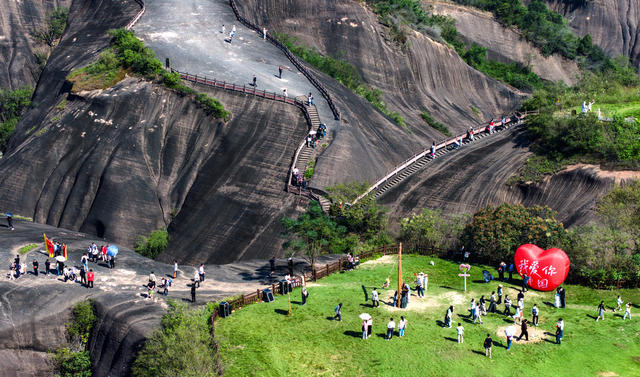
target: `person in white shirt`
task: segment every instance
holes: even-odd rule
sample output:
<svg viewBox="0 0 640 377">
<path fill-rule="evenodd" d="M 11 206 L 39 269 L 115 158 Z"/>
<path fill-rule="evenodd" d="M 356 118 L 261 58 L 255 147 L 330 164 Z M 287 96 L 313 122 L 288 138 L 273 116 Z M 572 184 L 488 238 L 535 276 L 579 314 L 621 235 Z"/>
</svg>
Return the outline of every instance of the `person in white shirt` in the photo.
<svg viewBox="0 0 640 377">
<path fill-rule="evenodd" d="M 204 264 L 201 264 L 199 267 L 198 271 L 199 277 L 200 282 L 204 282 L 205 278 L 205 275 Z"/>
<path fill-rule="evenodd" d="M 398 324 L 398 329 L 399 333 L 398 336 L 403 338 L 405 330 L 407 322 L 407 320 L 402 316 L 401 315 L 401 319 Z"/>
<path fill-rule="evenodd" d="M 372 306 L 375 307 L 379 307 L 379 298 L 378 293 L 376 288 L 374 288 L 372 292 Z"/>
<path fill-rule="evenodd" d="M 177 260 L 174 260 L 173 273 L 173 278 L 176 279 L 177 277 L 178 265 Z"/>
<path fill-rule="evenodd" d="M 616 303 L 617 304 L 616 308 L 612 311 L 616 312 L 618 310 L 622 310 L 622 308 L 623 300 L 622 300 L 620 295 L 617 296 Z"/>
<path fill-rule="evenodd" d="M 390 318 L 390 320 L 387 325 L 387 333 L 386 340 L 390 340 L 392 338 L 394 330 L 396 325 L 392 318 Z"/>
<path fill-rule="evenodd" d="M 626 307 L 625 314 L 624 312 L 623 320 L 625 320 L 628 316 L 631 321 L 631 306 L 632 306 L 631 302 L 627 302 Z"/>
<path fill-rule="evenodd" d="M 458 323 L 458 325 L 456 329 L 457 331 L 457 336 L 458 342 L 459 344 L 463 343 L 464 339 L 463 340 L 464 328 L 461 324 L 462 323 Z"/>
</svg>

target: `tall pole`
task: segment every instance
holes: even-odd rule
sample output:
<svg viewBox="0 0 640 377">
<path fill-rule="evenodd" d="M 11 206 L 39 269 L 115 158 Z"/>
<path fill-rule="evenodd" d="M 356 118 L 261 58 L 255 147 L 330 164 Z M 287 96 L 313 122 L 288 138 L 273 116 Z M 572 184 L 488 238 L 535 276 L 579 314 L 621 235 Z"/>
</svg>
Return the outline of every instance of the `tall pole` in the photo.
<svg viewBox="0 0 640 377">
<path fill-rule="evenodd" d="M 396 302 L 397 307 L 400 307 L 402 287 L 402 264 L 401 260 L 402 250 L 402 243 L 399 244 L 398 255 L 398 285 L 397 304 Z"/>
</svg>

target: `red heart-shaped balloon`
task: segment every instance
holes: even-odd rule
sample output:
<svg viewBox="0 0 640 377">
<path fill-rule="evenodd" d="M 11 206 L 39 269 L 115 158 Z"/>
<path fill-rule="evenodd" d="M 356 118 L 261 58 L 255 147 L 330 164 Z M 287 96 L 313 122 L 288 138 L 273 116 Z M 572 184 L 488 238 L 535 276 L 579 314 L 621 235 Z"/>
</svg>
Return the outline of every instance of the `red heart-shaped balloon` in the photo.
<svg viewBox="0 0 640 377">
<path fill-rule="evenodd" d="M 534 289 L 544 291 L 550 291 L 554 289 L 564 282 L 568 274 L 570 266 L 570 261 L 567 255 L 561 249 L 555 248 L 544 250 L 533 244 L 524 244 L 517 249 L 514 260 L 517 271 L 522 277 L 526 273 L 530 278 L 528 285 Z"/>
</svg>

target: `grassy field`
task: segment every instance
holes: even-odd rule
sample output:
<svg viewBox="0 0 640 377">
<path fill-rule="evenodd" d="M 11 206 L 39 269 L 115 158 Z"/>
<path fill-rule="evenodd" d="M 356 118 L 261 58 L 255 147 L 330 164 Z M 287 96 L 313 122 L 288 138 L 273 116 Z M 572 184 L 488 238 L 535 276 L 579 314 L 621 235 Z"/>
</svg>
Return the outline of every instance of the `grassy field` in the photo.
<svg viewBox="0 0 640 377">
<path fill-rule="evenodd" d="M 552 306 L 553 294 L 531 291 L 525 295 L 525 316 L 530 319 L 530 309 L 535 302 L 540 309 L 540 324 L 537 330 L 542 336 L 528 342 L 514 342 L 510 351 L 506 351 L 506 341 L 502 329 L 513 321 L 502 315 L 489 313 L 482 324 L 473 325 L 467 318 L 470 298 L 488 298 L 499 282 L 484 284 L 481 279 L 482 266 L 472 266 L 467 292 L 463 292 L 463 281 L 458 276 L 458 264 L 434 258 L 418 256 L 403 256 L 404 278 L 411 277 L 411 286 L 415 287 L 413 274 L 422 271 L 429 274 L 429 285 L 425 299 L 412 295 L 409 307 L 400 311 L 387 305 L 397 274 L 394 258 L 389 256 L 362 265 L 355 271 L 339 274 L 308 284 L 309 298 L 306 306 L 300 306 L 300 288 L 292 292 L 293 316 L 287 316 L 288 302 L 286 296 L 276 298 L 275 302 L 250 305 L 237 311 L 231 316 L 216 322 L 216 332 L 226 376 L 546 376 L 640 376 L 640 325 L 639 316 L 640 290 L 600 291 L 578 286 L 567 286 L 567 309 L 557 309 Z M 633 321 L 622 321 L 620 313 L 606 312 L 606 321 L 595 322 L 596 306 L 602 299 L 611 308 L 619 292 L 624 300 L 634 302 Z M 384 341 L 386 325 L 391 315 L 397 323 L 401 314 L 409 320 L 405 337 Z M 388 276 L 392 279 L 391 289 L 381 291 L 381 307 L 373 308 L 364 299 L 363 284 L 369 293 L 374 286 L 379 288 Z M 368 340 L 361 340 L 361 321 L 357 315 L 368 311 L 373 317 L 373 333 Z M 543 332 L 553 333 L 558 316 L 565 319 L 565 331 L 562 345 L 553 344 L 554 337 Z M 492 360 L 485 358 L 482 343 L 487 333 L 491 333 L 495 342 Z M 455 305 L 454 325 L 451 329 L 441 327 L 446 307 Z M 455 325 L 460 321 L 465 328 L 465 343 L 460 345 L 456 341 Z M 332 320 L 334 306 L 343 302 L 343 322 Z M 515 285 L 505 284 L 505 294 L 515 298 L 519 281 Z M 436 266 L 428 265 L 432 259 Z"/>
</svg>

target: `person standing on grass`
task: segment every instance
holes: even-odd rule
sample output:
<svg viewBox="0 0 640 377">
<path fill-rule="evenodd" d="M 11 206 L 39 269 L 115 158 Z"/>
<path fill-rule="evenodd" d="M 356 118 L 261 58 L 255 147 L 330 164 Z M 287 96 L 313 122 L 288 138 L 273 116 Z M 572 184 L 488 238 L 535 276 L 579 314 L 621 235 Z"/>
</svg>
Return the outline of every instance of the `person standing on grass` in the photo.
<svg viewBox="0 0 640 377">
<path fill-rule="evenodd" d="M 515 334 L 515 330 L 514 326 L 507 326 L 507 327 L 505 330 L 505 334 L 507 342 L 507 351 L 509 351 L 512 343 L 513 338 Z"/>
<path fill-rule="evenodd" d="M 526 273 L 523 275 L 522 288 L 522 292 L 527 292 L 528 290 L 528 286 L 530 278 Z"/>
<path fill-rule="evenodd" d="M 35 276 L 37 277 L 38 275 L 38 269 L 39 265 L 36 259 L 33 259 L 33 263 L 32 261 L 33 267 L 33 271 Z"/>
<path fill-rule="evenodd" d="M 474 297 L 472 300 L 471 298 L 469 313 L 470 311 L 469 318 L 471 319 L 475 318 L 476 305 Z"/>
<path fill-rule="evenodd" d="M 618 310 L 622 310 L 623 299 L 622 301 L 621 296 L 622 295 L 618 295 L 616 301 L 617 307 L 612 311 L 615 312 Z"/>
<path fill-rule="evenodd" d="M 488 332 L 487 336 L 484 341 L 485 356 L 491 359 L 491 351 L 493 342 L 490 334 Z"/>
<path fill-rule="evenodd" d="M 504 281 L 504 275 L 506 268 L 506 263 L 503 261 L 501 261 L 498 268 L 499 279 L 500 281 Z"/>
<path fill-rule="evenodd" d="M 503 289 L 502 285 L 498 285 L 497 292 L 498 297 L 497 304 L 498 305 L 500 305 L 502 303 Z"/>
<path fill-rule="evenodd" d="M 398 324 L 398 330 L 399 332 L 398 337 L 403 337 L 404 335 L 407 322 L 405 318 L 402 316 L 401 315 L 401 319 Z"/>
<path fill-rule="evenodd" d="M 89 288 L 93 288 L 94 286 L 94 280 L 95 276 L 93 270 L 91 269 L 90 268 L 87 274 L 87 287 Z"/>
<path fill-rule="evenodd" d="M 460 324 L 462 323 L 458 323 L 458 325 L 456 329 L 457 333 L 457 335 L 458 343 L 461 344 L 464 342 L 464 337 L 463 339 L 464 331 L 464 327 Z"/>
<path fill-rule="evenodd" d="M 341 320 L 341 313 L 342 303 L 339 303 L 334 309 L 335 313 L 334 320 L 342 321 Z"/>
<path fill-rule="evenodd" d="M 368 339 L 368 320 L 363 320 L 362 325 L 362 338 L 363 340 Z"/>
<path fill-rule="evenodd" d="M 395 325 L 396 325 L 392 318 L 390 318 L 390 320 L 387 325 L 387 330 L 386 339 L 387 341 L 392 339 L 393 333 L 395 329 Z"/>
<path fill-rule="evenodd" d="M 559 287 L 558 290 L 560 298 L 560 307 L 564 309 L 566 306 L 566 292 L 564 288 L 563 287 Z"/>
<path fill-rule="evenodd" d="M 304 306 L 305 305 L 309 294 L 306 288 L 307 287 L 303 287 L 301 292 L 302 302 L 302 306 Z"/>
<path fill-rule="evenodd" d="M 595 321 L 597 322 L 601 317 L 603 321 L 604 319 L 604 313 L 606 310 L 604 304 L 604 300 L 603 302 L 602 300 L 597 309 L 598 313 L 598 315 Z"/>
<path fill-rule="evenodd" d="M 452 306 L 450 306 L 447 310 L 445 315 L 445 319 L 444 324 L 446 327 L 451 328 L 452 326 L 452 316 L 454 311 L 454 307 Z"/>
<path fill-rule="evenodd" d="M 489 312 L 494 313 L 496 312 L 496 302 L 495 291 L 493 291 L 490 296 L 490 304 L 488 310 Z"/>
<path fill-rule="evenodd" d="M 373 322 L 372 318 L 369 318 L 367 321 L 367 337 L 371 336 L 372 332 L 372 326 Z"/>
<path fill-rule="evenodd" d="M 628 316 L 630 321 L 631 319 L 631 306 L 632 306 L 631 302 L 627 302 L 626 307 L 625 314 L 624 312 L 623 320 L 625 320 Z"/>
<path fill-rule="evenodd" d="M 556 326 L 556 344 L 561 344 L 562 339 L 563 337 L 564 326 L 564 322 L 562 318 L 559 318 L 557 323 Z"/>
<path fill-rule="evenodd" d="M 505 307 L 504 313 L 502 314 L 506 315 L 511 316 L 511 299 L 509 299 L 508 295 L 505 295 L 504 303 Z"/>
<path fill-rule="evenodd" d="M 423 275 L 418 275 L 417 282 L 417 286 L 416 288 L 418 297 L 424 297 L 423 282 Z"/>
<path fill-rule="evenodd" d="M 536 304 L 534 304 L 531 311 L 532 315 L 532 325 L 534 326 L 538 326 L 539 316 L 539 310 Z"/>
<path fill-rule="evenodd" d="M 374 288 L 372 292 L 372 307 L 379 307 L 379 296 L 377 290 L 377 288 Z"/>
</svg>

